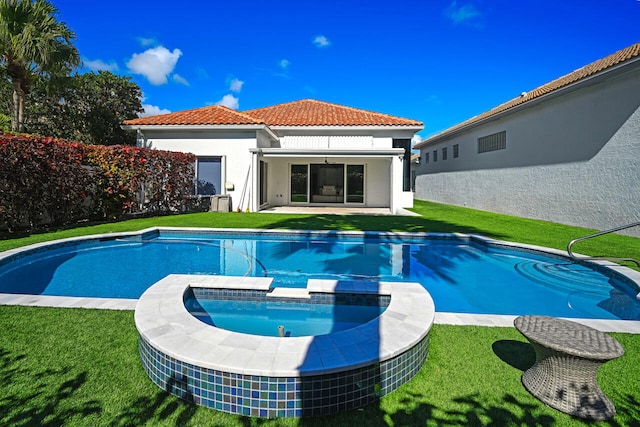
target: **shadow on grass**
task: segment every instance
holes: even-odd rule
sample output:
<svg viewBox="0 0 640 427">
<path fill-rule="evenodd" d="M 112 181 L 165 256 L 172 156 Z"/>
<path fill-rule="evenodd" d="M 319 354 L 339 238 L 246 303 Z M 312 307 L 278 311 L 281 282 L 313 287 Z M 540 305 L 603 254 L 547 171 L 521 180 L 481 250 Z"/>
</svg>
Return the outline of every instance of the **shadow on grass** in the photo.
<svg viewBox="0 0 640 427">
<path fill-rule="evenodd" d="M 493 343 L 492 348 L 494 353 L 503 361 L 509 365 L 521 371 L 524 371 L 530 368 L 535 363 L 536 355 L 532 346 L 528 343 L 515 340 L 500 340 Z"/>
<path fill-rule="evenodd" d="M 68 225 L 28 231 L 24 230 L 9 233 L 0 231 L 0 240 L 10 240 L 42 234 L 66 231 L 76 229 L 90 229 L 97 226 L 112 225 L 113 231 L 130 230 L 136 230 L 157 225 L 203 227 L 240 228 L 268 228 L 314 230 L 346 230 L 424 232 L 452 232 L 471 234 L 479 234 L 496 239 L 503 239 L 509 237 L 494 231 L 442 220 L 428 219 L 420 216 L 356 215 L 321 215 L 254 213 L 241 214 L 235 213 L 202 213 L 198 214 L 174 215 L 122 221 L 86 222 Z M 92 234 L 98 232 L 89 230 L 80 234 Z"/>
<path fill-rule="evenodd" d="M 117 426 L 130 426 L 147 425 L 152 421 L 156 422 L 163 421 L 168 422 L 169 417 L 174 425 L 187 425 L 189 421 L 193 418 L 198 408 L 193 402 L 193 396 L 189 393 L 184 391 L 187 389 L 186 384 L 175 379 L 171 378 L 167 387 L 173 392 L 179 392 L 184 401 L 181 401 L 174 396 L 158 388 L 154 395 L 141 397 L 130 403 L 128 407 L 112 422 L 108 425 Z"/>
<path fill-rule="evenodd" d="M 333 419 L 327 418 L 300 419 L 299 426 L 352 426 L 361 425 L 369 427 L 434 425 L 443 426 L 483 426 L 490 425 L 501 426 L 505 425 L 532 426 L 554 426 L 557 421 L 555 417 L 545 414 L 535 414 L 539 409 L 538 405 L 521 401 L 509 394 L 504 395 L 503 400 L 504 404 L 492 404 L 485 401 L 481 393 L 457 397 L 452 400 L 452 405 L 460 409 L 451 409 L 441 408 L 428 402 L 428 397 L 418 393 L 405 393 L 405 397 L 398 402 L 398 409 L 394 412 L 387 412 L 378 407 L 367 407 L 360 411 L 350 413 Z"/>
<path fill-rule="evenodd" d="M 59 379 L 67 377 L 71 367 L 61 367 L 57 369 L 48 369 L 33 374 L 20 365 L 25 358 L 25 355 L 14 355 L 7 351 L 0 349 L 0 377 L 4 388 L 2 398 L 0 402 L 0 424 L 5 425 L 23 425 L 56 426 L 62 425 L 75 417 L 85 417 L 101 413 L 102 409 L 98 401 L 90 399 L 85 399 L 77 395 L 77 390 L 87 382 L 87 372 L 81 372 L 58 385 Z M 10 388 L 11 380 L 17 376 L 30 376 L 33 385 L 30 389 L 16 388 Z"/>
<path fill-rule="evenodd" d="M 499 239 L 507 237 L 489 230 L 485 230 L 470 226 L 452 223 L 442 220 L 427 219 L 423 217 L 401 216 L 376 216 L 354 215 L 310 215 L 306 216 L 288 215 L 278 215 L 278 220 L 268 223 L 269 228 L 282 228 L 314 230 L 347 230 L 380 231 L 427 232 L 453 232 L 469 234 L 481 234 L 492 238 Z M 273 214 L 257 214 L 263 216 L 269 216 Z"/>
</svg>

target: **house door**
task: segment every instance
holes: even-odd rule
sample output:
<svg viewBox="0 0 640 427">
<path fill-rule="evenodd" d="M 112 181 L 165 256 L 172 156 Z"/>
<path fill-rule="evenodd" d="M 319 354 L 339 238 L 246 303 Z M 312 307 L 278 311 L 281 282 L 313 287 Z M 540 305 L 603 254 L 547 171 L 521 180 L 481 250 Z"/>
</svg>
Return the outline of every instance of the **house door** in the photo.
<svg viewBox="0 0 640 427">
<path fill-rule="evenodd" d="M 327 163 L 323 164 L 310 164 L 310 191 L 312 203 L 344 203 L 344 164 L 336 164 Z"/>
</svg>

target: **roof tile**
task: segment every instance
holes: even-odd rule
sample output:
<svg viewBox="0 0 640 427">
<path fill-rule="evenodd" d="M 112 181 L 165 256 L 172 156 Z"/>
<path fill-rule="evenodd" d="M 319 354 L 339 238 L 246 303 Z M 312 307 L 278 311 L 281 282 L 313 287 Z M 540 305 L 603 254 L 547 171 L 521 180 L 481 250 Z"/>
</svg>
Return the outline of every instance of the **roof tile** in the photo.
<svg viewBox="0 0 640 427">
<path fill-rule="evenodd" d="M 416 145 L 418 147 L 422 146 L 436 139 L 460 129 L 474 124 L 488 118 L 545 95 L 565 87 L 629 60 L 640 56 L 640 42 L 639 42 L 569 73 L 506 102 L 490 110 L 471 118 L 428 138 Z"/>
<path fill-rule="evenodd" d="M 123 125 L 227 125 L 264 124 L 268 126 L 422 126 L 422 122 L 329 103 L 315 100 L 308 99 L 240 112 L 235 111 L 223 106 L 210 106 L 167 114 L 134 119 L 125 121 Z"/>
<path fill-rule="evenodd" d="M 215 105 L 172 113 L 160 115 L 145 117 L 124 121 L 124 125 L 240 125 L 265 124 L 262 120 L 252 117 L 240 112 L 235 111 L 227 107 Z"/>
<path fill-rule="evenodd" d="M 307 99 L 246 111 L 245 113 L 263 120 L 270 126 L 422 126 L 422 122 L 340 105 L 333 104 L 311 99 Z"/>
</svg>

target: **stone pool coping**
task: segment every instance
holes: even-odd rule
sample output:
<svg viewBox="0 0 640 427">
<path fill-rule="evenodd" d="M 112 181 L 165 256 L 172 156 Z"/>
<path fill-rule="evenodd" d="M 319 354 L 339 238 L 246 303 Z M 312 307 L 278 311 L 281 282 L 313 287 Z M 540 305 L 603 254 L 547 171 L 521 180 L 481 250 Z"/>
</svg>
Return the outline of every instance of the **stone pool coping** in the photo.
<svg viewBox="0 0 640 427">
<path fill-rule="evenodd" d="M 152 346 L 166 355 L 194 365 L 225 372 L 274 377 L 296 377 L 332 373 L 366 366 L 396 357 L 419 343 L 428 333 L 434 322 L 435 306 L 430 294 L 417 282 L 378 282 L 374 283 L 340 282 L 333 280 L 309 280 L 307 290 L 314 292 L 326 292 L 372 293 L 391 296 L 389 306 L 380 316 L 358 327 L 325 335 L 301 337 L 266 337 L 234 332 L 210 326 L 192 316 L 185 307 L 183 297 L 189 287 L 198 287 L 267 290 L 271 286 L 272 278 L 186 275 L 169 275 L 150 287 L 139 299 L 135 313 L 135 324 L 141 336 Z"/>
</svg>

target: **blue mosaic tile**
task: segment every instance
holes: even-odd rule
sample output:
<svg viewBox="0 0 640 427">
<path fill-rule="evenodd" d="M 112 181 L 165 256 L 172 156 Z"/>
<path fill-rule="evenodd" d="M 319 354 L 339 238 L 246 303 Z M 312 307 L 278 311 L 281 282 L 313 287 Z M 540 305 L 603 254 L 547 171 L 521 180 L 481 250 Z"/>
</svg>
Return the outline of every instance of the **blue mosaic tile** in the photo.
<svg viewBox="0 0 640 427">
<path fill-rule="evenodd" d="M 327 374 L 298 377 L 275 377 L 246 375 L 209 369 L 178 361 L 162 353 L 149 344 L 144 338 L 140 337 L 139 348 L 141 363 L 151 380 L 166 391 L 188 401 L 220 411 L 254 417 L 300 417 L 326 415 L 358 408 L 372 403 L 407 382 L 417 374 L 426 360 L 429 347 L 429 335 L 403 353 L 391 359 L 360 368 Z"/>
</svg>

